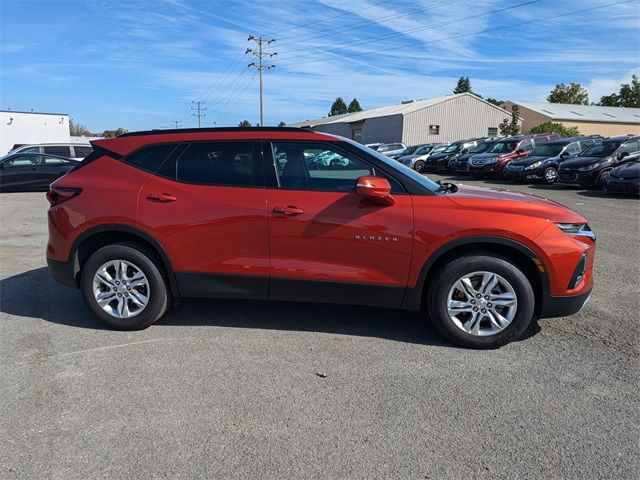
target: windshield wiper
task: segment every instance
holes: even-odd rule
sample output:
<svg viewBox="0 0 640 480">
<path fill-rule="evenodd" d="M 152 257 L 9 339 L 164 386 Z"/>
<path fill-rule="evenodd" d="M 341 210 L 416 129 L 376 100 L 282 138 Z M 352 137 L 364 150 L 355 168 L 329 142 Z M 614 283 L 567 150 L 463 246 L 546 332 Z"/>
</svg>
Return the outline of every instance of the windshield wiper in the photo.
<svg viewBox="0 0 640 480">
<path fill-rule="evenodd" d="M 435 192 L 453 193 L 457 192 L 459 188 L 455 184 L 447 182 L 443 183 L 439 180 L 435 182 L 439 185 Z"/>
</svg>

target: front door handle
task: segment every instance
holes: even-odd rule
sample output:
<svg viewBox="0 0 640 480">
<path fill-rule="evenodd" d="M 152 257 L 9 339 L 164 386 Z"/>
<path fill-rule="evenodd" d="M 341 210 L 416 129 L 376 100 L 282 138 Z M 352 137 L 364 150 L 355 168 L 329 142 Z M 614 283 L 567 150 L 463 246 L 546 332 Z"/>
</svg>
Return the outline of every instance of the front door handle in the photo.
<svg viewBox="0 0 640 480">
<path fill-rule="evenodd" d="M 291 206 L 283 207 L 274 207 L 273 210 L 274 213 L 288 216 L 292 216 L 299 215 L 304 213 L 304 210 L 299 208 L 295 206 Z"/>
<path fill-rule="evenodd" d="M 174 195 L 167 193 L 163 193 L 159 194 L 149 194 L 146 198 L 151 201 L 162 203 L 167 203 L 176 201 L 177 199 Z"/>
</svg>

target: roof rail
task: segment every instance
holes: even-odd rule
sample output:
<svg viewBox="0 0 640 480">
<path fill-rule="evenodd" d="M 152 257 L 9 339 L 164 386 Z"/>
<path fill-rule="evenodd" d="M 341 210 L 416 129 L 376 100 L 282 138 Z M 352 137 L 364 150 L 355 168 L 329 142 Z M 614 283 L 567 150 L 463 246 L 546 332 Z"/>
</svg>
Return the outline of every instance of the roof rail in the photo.
<svg viewBox="0 0 640 480">
<path fill-rule="evenodd" d="M 223 132 L 246 131 L 278 131 L 301 132 L 309 132 L 310 130 L 306 128 L 294 127 L 280 127 L 275 126 L 271 127 L 218 127 L 196 128 L 172 129 L 158 129 L 143 131 L 129 132 L 119 136 L 118 138 L 125 137 L 148 135 L 189 133 L 212 132 Z"/>
</svg>

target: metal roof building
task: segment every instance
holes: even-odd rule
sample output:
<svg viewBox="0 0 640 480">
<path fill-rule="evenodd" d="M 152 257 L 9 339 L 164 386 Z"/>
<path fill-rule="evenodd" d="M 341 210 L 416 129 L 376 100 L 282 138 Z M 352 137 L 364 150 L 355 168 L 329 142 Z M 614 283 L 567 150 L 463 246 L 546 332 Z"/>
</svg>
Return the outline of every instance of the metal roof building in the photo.
<svg viewBox="0 0 640 480">
<path fill-rule="evenodd" d="M 583 134 L 599 134 L 605 136 L 611 136 L 631 133 L 640 136 L 640 108 L 628 108 L 584 105 L 562 104 L 539 102 L 510 102 L 505 102 L 505 108 L 510 109 L 513 104 L 520 106 L 520 115 L 523 119 L 523 131 L 527 132 L 537 125 L 548 122 L 556 122 L 561 123 L 567 127 L 576 127 Z"/>
<path fill-rule="evenodd" d="M 310 128 L 314 130 L 340 135 L 364 143 L 385 142 L 402 142 L 408 145 L 432 142 L 448 142 L 470 137 L 494 136 L 498 134 L 498 126 L 506 118 L 510 118 L 511 113 L 484 100 L 470 93 L 463 93 L 429 99 L 419 100 L 347 114 L 294 123 L 289 126 Z"/>
</svg>

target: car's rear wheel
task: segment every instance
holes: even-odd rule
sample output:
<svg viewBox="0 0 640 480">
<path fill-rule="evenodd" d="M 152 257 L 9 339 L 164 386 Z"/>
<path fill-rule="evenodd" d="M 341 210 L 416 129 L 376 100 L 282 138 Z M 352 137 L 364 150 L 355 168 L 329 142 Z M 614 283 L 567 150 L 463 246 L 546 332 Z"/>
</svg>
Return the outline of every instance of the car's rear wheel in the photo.
<svg viewBox="0 0 640 480">
<path fill-rule="evenodd" d="M 525 332 L 534 317 L 535 298 L 532 286 L 524 273 L 516 266 L 504 258 L 487 253 L 462 256 L 448 262 L 436 272 L 432 273 L 433 283 L 429 288 L 427 302 L 429 313 L 435 326 L 442 335 L 455 343 L 472 348 L 497 348 L 518 338 Z"/>
<path fill-rule="evenodd" d="M 84 297 L 90 309 L 103 321 L 115 328 L 126 330 L 132 330 L 145 328 L 157 321 L 167 310 L 169 303 L 169 293 L 159 265 L 153 254 L 140 246 L 132 244 L 113 244 L 101 248 L 92 254 L 83 267 L 81 285 Z"/>
<path fill-rule="evenodd" d="M 547 167 L 544 172 L 544 179 L 547 184 L 551 184 L 556 183 L 558 179 L 558 175 L 557 170 L 553 167 Z"/>
<path fill-rule="evenodd" d="M 414 168 L 417 172 L 422 173 L 424 169 L 425 165 L 425 162 L 420 160 L 414 164 Z"/>
</svg>

